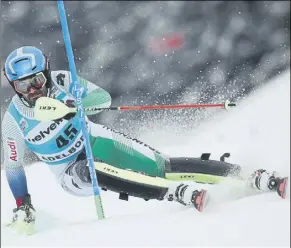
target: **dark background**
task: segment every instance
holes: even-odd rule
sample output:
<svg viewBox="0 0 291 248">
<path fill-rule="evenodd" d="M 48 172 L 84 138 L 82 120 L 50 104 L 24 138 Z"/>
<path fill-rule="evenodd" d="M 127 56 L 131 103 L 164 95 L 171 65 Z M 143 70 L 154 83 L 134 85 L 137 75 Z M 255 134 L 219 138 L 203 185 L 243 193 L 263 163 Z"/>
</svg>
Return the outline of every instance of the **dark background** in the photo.
<svg viewBox="0 0 291 248">
<path fill-rule="evenodd" d="M 113 99 L 113 105 L 129 105 L 220 102 L 228 99 L 237 101 L 279 73 L 290 67 L 290 1 L 194 1 L 190 2 L 176 1 L 169 2 L 141 1 L 110 1 L 106 2 L 88 1 L 66 1 L 65 6 L 67 10 L 70 33 L 78 72 L 80 76 L 85 78 L 109 91 Z M 25 45 L 37 46 L 50 56 L 52 70 L 68 69 L 68 66 L 58 14 L 56 1 L 1 1 L 1 68 L 7 55 L 15 48 Z M 92 120 L 136 136 L 144 129 L 157 125 L 162 128 L 174 122 L 184 131 L 195 126 L 200 120 L 212 115 L 217 111 L 183 110 L 156 110 L 152 111 L 116 112 L 105 112 L 95 116 Z M 5 78 L 1 74 L 1 113 L 6 109 L 13 92 L 7 85 Z"/>
</svg>

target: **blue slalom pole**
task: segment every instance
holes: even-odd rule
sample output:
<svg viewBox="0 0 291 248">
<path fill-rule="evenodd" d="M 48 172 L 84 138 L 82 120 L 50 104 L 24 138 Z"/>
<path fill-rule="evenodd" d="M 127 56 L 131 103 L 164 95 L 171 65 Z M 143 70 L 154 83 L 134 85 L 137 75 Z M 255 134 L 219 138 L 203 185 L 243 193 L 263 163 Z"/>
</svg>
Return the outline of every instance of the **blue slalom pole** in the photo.
<svg viewBox="0 0 291 248">
<path fill-rule="evenodd" d="M 94 161 L 91 148 L 89 136 L 86 124 L 85 115 L 84 109 L 82 103 L 82 94 L 84 89 L 81 86 L 78 81 L 76 69 L 72 47 L 70 37 L 67 21 L 65 8 L 62 0 L 57 0 L 58 7 L 61 23 L 66 50 L 69 63 L 69 66 L 72 78 L 72 82 L 71 93 L 74 97 L 76 101 L 78 110 L 79 120 L 82 131 L 87 158 L 89 166 L 90 173 L 92 184 L 94 196 L 94 200 L 98 219 L 105 219 L 102 203 L 101 197 L 94 165 Z"/>
</svg>

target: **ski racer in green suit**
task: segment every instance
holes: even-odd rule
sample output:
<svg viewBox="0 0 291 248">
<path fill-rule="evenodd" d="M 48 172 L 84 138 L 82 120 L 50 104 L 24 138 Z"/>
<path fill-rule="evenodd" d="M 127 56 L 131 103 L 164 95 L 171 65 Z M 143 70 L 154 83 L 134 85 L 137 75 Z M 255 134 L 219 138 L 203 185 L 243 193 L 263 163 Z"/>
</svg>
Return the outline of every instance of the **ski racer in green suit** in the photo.
<svg viewBox="0 0 291 248">
<path fill-rule="evenodd" d="M 33 206 L 27 185 L 27 179 L 25 174 L 24 155 L 25 148 L 36 155 L 41 161 L 47 164 L 63 189 L 69 193 L 78 196 L 86 196 L 93 195 L 91 181 L 85 153 L 81 129 L 76 115 L 72 115 L 56 120 L 43 122 L 37 121 L 34 117 L 34 107 L 37 99 L 44 96 L 57 99 L 70 106 L 74 105 L 74 99 L 70 93 L 71 78 L 70 72 L 62 70 L 51 72 L 48 58 L 41 50 L 31 46 L 25 46 L 16 49 L 10 53 L 5 62 L 4 74 L 14 90 L 16 94 L 12 99 L 3 119 L 2 126 L 2 139 L 4 150 L 4 166 L 9 185 L 16 202 L 16 207 L 13 212 L 13 223 L 22 217 L 22 221 L 34 223 L 35 219 L 35 210 Z M 218 161 L 205 161 L 195 158 L 173 158 L 162 153 L 138 140 L 99 124 L 91 122 L 87 117 L 88 130 L 90 137 L 93 155 L 96 161 L 102 162 L 120 169 L 144 174 L 153 177 L 165 178 L 166 172 L 193 172 L 226 176 L 232 173 L 240 174 L 240 166 Z M 173 182 L 168 188 L 159 189 L 149 186 L 138 187 L 134 180 L 125 182 L 121 178 L 116 178 L 97 172 L 98 183 L 103 189 L 107 189 L 117 192 L 124 192 L 130 195 L 147 199 L 164 199 L 194 206 L 197 210 L 202 211 L 205 201 L 206 190 L 190 187 L 187 183 Z M 108 92 L 80 77 L 79 81 L 85 90 L 82 97 L 84 107 L 109 107 L 111 103 L 111 98 Z M 281 180 L 265 170 L 257 170 L 250 177 L 250 185 L 260 190 L 276 190 Z M 86 115 L 96 115 L 98 111 L 94 111 Z"/>
</svg>

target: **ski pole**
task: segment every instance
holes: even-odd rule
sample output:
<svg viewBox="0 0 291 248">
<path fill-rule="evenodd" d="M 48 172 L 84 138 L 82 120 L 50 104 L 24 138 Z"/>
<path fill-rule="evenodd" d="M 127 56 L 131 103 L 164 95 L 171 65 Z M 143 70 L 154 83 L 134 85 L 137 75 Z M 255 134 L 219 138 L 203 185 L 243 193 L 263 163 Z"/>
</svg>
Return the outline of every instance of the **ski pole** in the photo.
<svg viewBox="0 0 291 248">
<path fill-rule="evenodd" d="M 233 107 L 237 105 L 235 103 L 225 102 L 226 103 L 210 104 L 192 104 L 172 105 L 162 105 L 134 106 L 120 106 L 104 108 L 92 107 L 85 108 L 85 112 L 88 111 L 108 110 L 121 110 L 119 111 L 128 110 L 145 110 L 164 109 L 176 109 L 195 108 L 223 108 L 228 109 L 229 107 Z"/>
<path fill-rule="evenodd" d="M 36 102 L 35 107 L 34 116 L 37 120 L 42 121 L 49 120 L 53 120 L 61 118 L 70 113 L 76 113 L 79 108 L 72 107 L 74 108 L 69 107 L 63 103 L 58 100 L 46 97 L 40 97 Z M 96 111 L 101 110 L 99 111 L 108 110 L 106 111 L 113 110 L 141 110 L 164 109 L 173 109 L 196 108 L 225 108 L 227 109 L 236 105 L 235 103 L 231 103 L 227 100 L 225 103 L 215 104 L 199 104 L 177 105 L 163 105 L 141 106 L 128 106 L 110 107 L 106 108 L 92 107 L 84 108 L 84 112 Z"/>
</svg>

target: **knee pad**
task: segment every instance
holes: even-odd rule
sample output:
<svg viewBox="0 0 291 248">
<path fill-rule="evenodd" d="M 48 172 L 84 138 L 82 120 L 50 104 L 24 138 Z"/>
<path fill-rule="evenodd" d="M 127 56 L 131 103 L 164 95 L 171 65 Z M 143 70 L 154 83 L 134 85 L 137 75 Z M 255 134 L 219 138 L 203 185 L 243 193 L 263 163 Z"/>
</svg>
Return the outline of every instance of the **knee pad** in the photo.
<svg viewBox="0 0 291 248">
<path fill-rule="evenodd" d="M 128 200 L 129 195 L 130 196 L 141 198 L 147 200 L 154 199 L 163 200 L 168 190 L 168 182 L 165 178 L 153 177 L 138 173 L 133 171 L 120 169 L 104 163 L 94 162 L 95 169 L 99 186 L 104 190 L 109 190 L 118 193 L 121 200 Z M 61 187 L 69 193 L 76 196 L 89 196 L 93 193 L 90 175 L 86 160 L 82 160 L 72 164 L 66 169 L 61 181 Z"/>
</svg>

